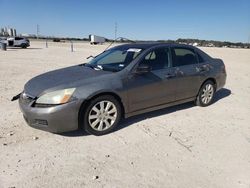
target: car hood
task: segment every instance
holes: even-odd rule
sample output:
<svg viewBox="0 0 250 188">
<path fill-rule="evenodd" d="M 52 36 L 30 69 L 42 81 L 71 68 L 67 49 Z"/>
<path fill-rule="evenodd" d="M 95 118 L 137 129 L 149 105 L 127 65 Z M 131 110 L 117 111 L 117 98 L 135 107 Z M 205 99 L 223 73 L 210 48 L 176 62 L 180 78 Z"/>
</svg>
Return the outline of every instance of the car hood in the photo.
<svg viewBox="0 0 250 188">
<path fill-rule="evenodd" d="M 77 65 L 77 66 L 68 67 L 66 68 L 60 69 L 42 74 L 33 78 L 26 83 L 24 87 L 24 91 L 31 96 L 36 97 L 47 91 L 55 91 L 55 90 L 68 88 L 75 87 L 81 82 L 91 80 L 91 79 L 100 77 L 107 74 L 113 74 L 110 72 L 108 72 L 100 70 L 95 70 L 89 67 Z"/>
</svg>

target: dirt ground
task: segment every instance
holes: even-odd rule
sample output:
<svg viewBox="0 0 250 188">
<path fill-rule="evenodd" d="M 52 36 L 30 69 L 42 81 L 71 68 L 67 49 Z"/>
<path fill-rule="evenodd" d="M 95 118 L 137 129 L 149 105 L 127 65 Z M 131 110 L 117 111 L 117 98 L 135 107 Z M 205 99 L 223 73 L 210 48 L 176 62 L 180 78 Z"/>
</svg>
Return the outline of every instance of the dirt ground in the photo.
<svg viewBox="0 0 250 188">
<path fill-rule="evenodd" d="M 99 137 L 88 135 L 78 131 L 61 135 L 53 134 L 34 129 L 26 125 L 18 106 L 17 102 L 10 102 L 11 97 L 22 91 L 25 83 L 34 76 L 50 70 L 86 62 L 86 57 L 100 53 L 107 45 L 92 46 L 86 43 L 80 43 L 74 44 L 74 52 L 71 52 L 70 43 L 49 43 L 49 48 L 45 48 L 45 42 L 38 42 L 32 41 L 29 49 L 9 49 L 5 52 L 0 50 L 0 187 L 105 187 L 143 187 L 202 187 L 223 188 L 250 187 L 250 102 L 249 98 L 250 88 L 250 49 L 201 48 L 211 56 L 223 59 L 226 65 L 228 75 L 226 87 L 217 93 L 215 103 L 209 107 L 201 108 L 189 103 L 134 117 L 123 121 L 119 129 L 111 134 Z"/>
</svg>

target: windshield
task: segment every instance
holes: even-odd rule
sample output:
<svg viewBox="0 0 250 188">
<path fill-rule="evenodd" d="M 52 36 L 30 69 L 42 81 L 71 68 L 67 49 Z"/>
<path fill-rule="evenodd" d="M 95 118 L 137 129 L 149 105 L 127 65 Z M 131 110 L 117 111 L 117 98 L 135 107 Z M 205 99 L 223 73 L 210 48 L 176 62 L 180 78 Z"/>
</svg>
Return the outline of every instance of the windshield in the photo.
<svg viewBox="0 0 250 188">
<path fill-rule="evenodd" d="M 104 52 L 97 56 L 88 63 L 86 65 L 94 68 L 97 70 L 103 70 L 116 72 L 122 70 L 143 51 L 142 49 L 134 48 L 128 48 L 124 49 L 116 48 L 115 49 L 111 49 Z"/>
</svg>

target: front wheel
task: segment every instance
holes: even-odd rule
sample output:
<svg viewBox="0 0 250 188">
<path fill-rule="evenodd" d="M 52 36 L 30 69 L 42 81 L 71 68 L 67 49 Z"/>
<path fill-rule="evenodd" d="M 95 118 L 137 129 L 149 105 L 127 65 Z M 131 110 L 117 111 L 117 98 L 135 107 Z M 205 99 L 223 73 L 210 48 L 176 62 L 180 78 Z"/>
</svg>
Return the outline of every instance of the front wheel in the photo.
<svg viewBox="0 0 250 188">
<path fill-rule="evenodd" d="M 201 86 L 203 87 L 201 87 L 195 102 L 196 104 L 196 105 L 204 107 L 210 105 L 213 101 L 214 96 L 215 92 L 215 84 L 211 81 L 207 81 Z"/>
<path fill-rule="evenodd" d="M 21 47 L 21 48 L 25 49 L 23 48 L 27 48 L 27 45 L 26 44 L 22 44 Z"/>
<path fill-rule="evenodd" d="M 112 96 L 108 95 L 104 95 L 106 96 L 101 96 L 96 98 L 93 100 L 87 105 L 85 110 L 83 114 L 82 113 L 83 119 L 83 126 L 86 132 L 97 136 L 106 134 L 112 131 L 116 127 L 119 122 L 121 118 L 121 108 L 120 104 L 117 100 L 117 99 Z"/>
</svg>

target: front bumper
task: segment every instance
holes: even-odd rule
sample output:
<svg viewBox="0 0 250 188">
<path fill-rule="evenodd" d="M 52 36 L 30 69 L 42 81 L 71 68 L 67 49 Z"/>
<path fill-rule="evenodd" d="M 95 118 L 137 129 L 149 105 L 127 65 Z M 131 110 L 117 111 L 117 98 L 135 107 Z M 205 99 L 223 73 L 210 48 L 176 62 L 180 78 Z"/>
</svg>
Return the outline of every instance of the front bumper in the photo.
<svg viewBox="0 0 250 188">
<path fill-rule="evenodd" d="M 78 114 L 81 104 L 82 103 L 78 100 L 74 101 L 60 105 L 49 107 L 35 107 L 31 106 L 33 105 L 35 101 L 33 100 L 26 100 L 21 97 L 19 99 L 19 105 L 24 117 L 24 118 L 28 125 L 34 128 L 54 133 L 58 133 L 76 130 L 78 129 Z"/>
</svg>

